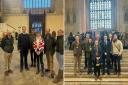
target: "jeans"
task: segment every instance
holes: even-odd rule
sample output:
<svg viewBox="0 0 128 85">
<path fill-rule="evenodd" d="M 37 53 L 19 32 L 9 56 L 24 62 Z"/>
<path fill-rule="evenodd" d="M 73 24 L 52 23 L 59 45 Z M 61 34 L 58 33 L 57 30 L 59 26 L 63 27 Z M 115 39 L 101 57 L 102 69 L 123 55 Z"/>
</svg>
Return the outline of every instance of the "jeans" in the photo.
<svg viewBox="0 0 128 85">
<path fill-rule="evenodd" d="M 114 70 L 116 73 L 120 73 L 121 71 L 121 67 L 120 60 L 121 60 L 120 56 L 117 55 L 113 55 L 114 61 Z"/>
<path fill-rule="evenodd" d="M 59 69 L 62 70 L 64 69 L 64 65 L 63 60 L 64 62 L 63 55 L 57 52 L 56 53 L 56 57 L 59 65 Z"/>
</svg>

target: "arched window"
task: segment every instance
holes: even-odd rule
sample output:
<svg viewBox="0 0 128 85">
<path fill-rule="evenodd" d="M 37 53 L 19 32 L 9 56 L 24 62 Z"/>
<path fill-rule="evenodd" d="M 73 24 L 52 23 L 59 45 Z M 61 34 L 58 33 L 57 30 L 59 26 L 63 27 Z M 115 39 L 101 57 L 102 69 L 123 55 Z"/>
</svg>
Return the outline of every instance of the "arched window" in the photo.
<svg viewBox="0 0 128 85">
<path fill-rule="evenodd" d="M 90 29 L 112 29 L 112 10 L 113 6 L 112 1 L 114 0 L 89 0 L 89 19 Z"/>
<path fill-rule="evenodd" d="M 36 9 L 37 8 L 41 8 L 45 9 L 53 7 L 52 6 L 52 0 L 24 0 L 23 5 L 24 3 L 24 8 L 27 9 L 32 8 Z"/>
</svg>

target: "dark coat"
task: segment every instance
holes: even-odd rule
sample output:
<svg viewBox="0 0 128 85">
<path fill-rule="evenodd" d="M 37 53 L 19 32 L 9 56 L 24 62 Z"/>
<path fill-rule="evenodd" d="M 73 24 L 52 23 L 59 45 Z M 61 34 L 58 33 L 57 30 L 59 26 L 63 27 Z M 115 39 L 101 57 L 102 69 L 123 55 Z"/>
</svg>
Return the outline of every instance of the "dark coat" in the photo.
<svg viewBox="0 0 128 85">
<path fill-rule="evenodd" d="M 22 51 L 28 51 L 30 48 L 30 39 L 28 34 L 25 34 L 21 33 L 18 38 L 18 49 Z"/>
<path fill-rule="evenodd" d="M 52 47 L 51 52 L 50 50 L 52 57 L 54 55 L 56 46 L 56 37 L 53 37 L 52 35 L 51 40 L 51 45 Z"/>
<path fill-rule="evenodd" d="M 94 46 L 93 42 L 91 43 L 83 43 L 83 45 L 82 45 L 85 55 L 87 58 L 91 55 L 92 56 L 94 48 Z"/>
<path fill-rule="evenodd" d="M 45 35 L 44 39 L 45 45 L 44 50 L 45 54 L 46 52 L 50 52 L 52 48 L 51 38 L 52 38 L 51 34 L 49 33 Z"/>
<path fill-rule="evenodd" d="M 71 43 L 75 41 L 75 38 L 74 37 L 70 35 L 69 37 L 68 35 L 68 43 Z"/>
<path fill-rule="evenodd" d="M 64 53 L 64 36 L 57 36 L 56 45 L 56 52 L 57 52 L 63 55 Z"/>
<path fill-rule="evenodd" d="M 93 60 L 95 60 L 97 55 L 96 56 L 97 49 L 95 45 L 94 44 L 93 56 Z M 100 56 L 102 56 L 102 52 L 101 49 L 102 51 L 100 44 L 98 46 L 98 56 L 102 57 Z"/>
<path fill-rule="evenodd" d="M 106 54 L 104 53 L 106 52 L 108 56 L 110 56 L 111 48 L 112 50 L 112 45 L 110 41 L 108 39 L 107 41 L 107 45 L 104 40 L 103 42 L 102 40 L 101 50 L 102 48 L 101 52 L 102 50 L 102 55 Z"/>
<path fill-rule="evenodd" d="M 29 38 L 30 36 L 30 49 L 33 49 L 33 45 L 35 40 L 35 36 L 36 38 L 35 34 L 30 34 Z"/>
<path fill-rule="evenodd" d="M 2 39 L 1 44 L 2 49 L 6 52 L 8 53 L 12 53 L 14 49 L 13 43 L 14 45 L 14 40 L 12 36 L 9 38 L 7 35 L 6 37 Z"/>
<path fill-rule="evenodd" d="M 79 46 L 75 40 L 72 44 L 72 48 L 73 50 L 74 56 L 82 56 L 82 44 L 80 42 Z"/>
</svg>

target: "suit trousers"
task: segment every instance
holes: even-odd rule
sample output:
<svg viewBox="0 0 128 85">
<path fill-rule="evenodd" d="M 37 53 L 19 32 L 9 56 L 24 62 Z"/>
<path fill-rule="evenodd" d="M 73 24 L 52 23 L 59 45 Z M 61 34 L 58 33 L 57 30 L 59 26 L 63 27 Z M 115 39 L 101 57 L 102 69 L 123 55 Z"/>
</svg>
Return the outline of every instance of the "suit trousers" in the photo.
<svg viewBox="0 0 128 85">
<path fill-rule="evenodd" d="M 21 50 L 20 53 L 20 69 L 23 70 L 24 65 L 26 70 L 27 68 L 28 70 L 28 63 L 27 58 L 28 54 L 28 50 L 23 50 L 25 51 Z"/>
</svg>

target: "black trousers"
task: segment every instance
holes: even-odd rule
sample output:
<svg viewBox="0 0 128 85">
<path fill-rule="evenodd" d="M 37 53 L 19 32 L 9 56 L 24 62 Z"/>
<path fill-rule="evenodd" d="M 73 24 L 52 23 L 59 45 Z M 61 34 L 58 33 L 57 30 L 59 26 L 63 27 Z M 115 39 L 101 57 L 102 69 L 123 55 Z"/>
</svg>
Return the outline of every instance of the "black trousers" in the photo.
<svg viewBox="0 0 128 85">
<path fill-rule="evenodd" d="M 35 49 L 30 49 L 31 59 L 31 64 L 34 65 L 36 64 L 36 54 L 34 50 Z"/>
<path fill-rule="evenodd" d="M 84 53 L 85 59 L 84 60 L 85 67 L 86 69 L 87 65 L 88 60 L 86 54 L 87 53 Z"/>
<path fill-rule="evenodd" d="M 28 50 L 23 50 L 25 51 L 21 50 L 20 53 L 20 69 L 23 70 L 24 65 L 26 70 L 27 68 L 28 70 L 28 61 L 27 63 Z"/>
<path fill-rule="evenodd" d="M 87 59 L 88 69 L 88 73 L 92 72 L 92 55 L 90 53 L 90 57 L 89 55 Z"/>
<path fill-rule="evenodd" d="M 102 56 L 103 68 L 102 67 L 103 71 L 103 75 L 106 71 L 105 70 L 105 68 L 107 68 L 107 72 L 109 75 L 110 71 L 110 66 L 111 66 L 110 62 L 111 58 L 110 60 L 110 55 L 108 54 L 109 55 L 104 55 Z"/>
<path fill-rule="evenodd" d="M 114 61 L 114 69 L 115 73 L 120 73 L 121 71 L 121 64 L 120 63 L 121 57 L 117 55 L 113 55 Z"/>
<path fill-rule="evenodd" d="M 69 50 L 71 50 L 72 42 L 69 42 Z"/>
<path fill-rule="evenodd" d="M 100 70 L 101 66 L 97 66 L 95 65 L 94 69 L 94 73 L 96 77 L 99 77 L 100 75 Z"/>
<path fill-rule="evenodd" d="M 110 60 L 111 65 L 111 69 L 113 69 L 114 65 L 114 59 L 112 53 L 110 53 L 111 62 Z"/>
<path fill-rule="evenodd" d="M 42 53 L 39 55 L 36 54 L 36 61 L 37 65 L 36 63 L 37 67 L 37 71 L 39 72 L 40 70 L 40 66 L 41 68 L 42 73 L 44 69 L 43 57 L 43 53 Z"/>
</svg>

